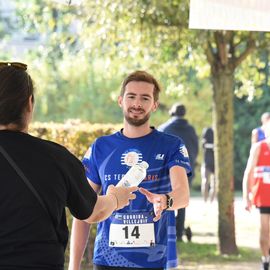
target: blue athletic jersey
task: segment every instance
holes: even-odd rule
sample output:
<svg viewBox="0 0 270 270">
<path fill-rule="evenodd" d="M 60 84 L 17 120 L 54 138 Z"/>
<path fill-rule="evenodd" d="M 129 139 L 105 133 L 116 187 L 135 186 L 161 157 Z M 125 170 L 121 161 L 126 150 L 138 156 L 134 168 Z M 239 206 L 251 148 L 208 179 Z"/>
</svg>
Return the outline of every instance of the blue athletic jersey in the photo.
<svg viewBox="0 0 270 270">
<path fill-rule="evenodd" d="M 136 191 L 137 198 L 129 204 L 130 205 L 116 212 L 106 220 L 98 224 L 97 233 L 95 244 L 93 262 L 98 265 L 104 265 L 118 267 L 151 268 L 172 268 L 178 265 L 177 257 L 176 242 L 175 220 L 174 211 L 164 211 L 161 219 L 157 222 L 152 221 L 154 215 L 153 204 L 148 202 L 145 196 Z M 185 168 L 188 175 L 191 174 L 191 170 L 187 151 L 182 140 L 175 136 L 166 134 L 153 129 L 151 133 L 145 136 L 137 138 L 127 138 L 120 132 L 111 135 L 98 138 L 88 150 L 83 160 L 87 177 L 97 185 L 101 185 L 102 189 L 101 194 L 105 194 L 109 185 L 116 185 L 132 165 L 145 161 L 149 164 L 146 177 L 139 186 L 144 188 L 154 193 L 163 194 L 168 194 L 171 190 L 171 186 L 169 176 L 169 169 L 174 166 L 180 166 Z"/>
</svg>

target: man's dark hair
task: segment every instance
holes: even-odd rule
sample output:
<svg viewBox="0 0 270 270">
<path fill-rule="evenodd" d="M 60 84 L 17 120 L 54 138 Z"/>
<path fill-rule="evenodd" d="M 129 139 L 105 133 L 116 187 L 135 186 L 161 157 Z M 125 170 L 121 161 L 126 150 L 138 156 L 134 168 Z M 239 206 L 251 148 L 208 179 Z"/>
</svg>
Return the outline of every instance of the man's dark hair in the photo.
<svg viewBox="0 0 270 270">
<path fill-rule="evenodd" d="M 161 88 L 159 84 L 155 78 L 150 74 L 145 71 L 142 71 L 138 70 L 140 71 L 136 71 L 128 75 L 125 79 L 122 84 L 120 95 L 123 96 L 125 92 L 125 88 L 128 83 L 132 81 L 142 82 L 146 82 L 154 85 L 154 90 L 153 94 L 155 102 L 156 100 L 157 102 L 159 98 L 159 94 L 161 90 Z"/>
<path fill-rule="evenodd" d="M 170 110 L 169 113 L 171 116 L 175 116 L 182 117 L 186 114 L 186 109 L 184 105 L 182 104 L 177 104 L 179 103 L 175 104 L 174 104 Z"/>
<path fill-rule="evenodd" d="M 33 95 L 34 89 L 32 80 L 30 76 L 26 71 L 20 68 L 13 66 L 4 66 L 0 68 L 0 125 L 4 125 L 13 124 L 17 125 L 19 128 L 23 128 L 25 124 L 24 121 L 24 117 L 25 111 L 27 107 L 29 98 L 31 94 L 34 102 L 34 97 Z"/>
</svg>

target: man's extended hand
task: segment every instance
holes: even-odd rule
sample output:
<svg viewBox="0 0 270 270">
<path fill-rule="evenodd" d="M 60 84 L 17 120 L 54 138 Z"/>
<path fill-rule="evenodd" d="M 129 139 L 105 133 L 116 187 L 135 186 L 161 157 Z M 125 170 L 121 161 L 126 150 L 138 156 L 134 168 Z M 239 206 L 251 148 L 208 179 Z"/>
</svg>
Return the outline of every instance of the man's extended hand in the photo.
<svg viewBox="0 0 270 270">
<path fill-rule="evenodd" d="M 152 193 L 147 190 L 143 188 L 139 188 L 139 190 L 142 194 L 146 196 L 147 200 L 152 203 L 153 203 L 154 208 L 155 218 L 152 220 L 154 221 L 158 221 L 161 217 L 161 213 L 162 215 L 163 210 L 167 208 L 167 200 L 165 195 L 163 194 L 158 194 Z"/>
<path fill-rule="evenodd" d="M 245 206 L 245 210 L 249 211 L 250 212 L 252 208 L 252 202 L 249 198 L 245 198 L 247 199 L 244 199 Z"/>
</svg>

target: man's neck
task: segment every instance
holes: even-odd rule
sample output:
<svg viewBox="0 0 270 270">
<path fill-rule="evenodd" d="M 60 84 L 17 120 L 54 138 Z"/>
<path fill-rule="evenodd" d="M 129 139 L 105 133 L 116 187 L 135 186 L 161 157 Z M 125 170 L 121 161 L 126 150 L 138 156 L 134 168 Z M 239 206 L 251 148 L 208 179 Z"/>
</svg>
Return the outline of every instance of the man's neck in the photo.
<svg viewBox="0 0 270 270">
<path fill-rule="evenodd" d="M 139 126 L 135 126 L 131 125 L 124 121 L 124 125 L 123 134 L 124 135 L 129 138 L 137 138 L 145 136 L 150 133 L 152 132 L 152 128 L 150 127 L 149 123 L 145 123 L 144 125 Z"/>
</svg>

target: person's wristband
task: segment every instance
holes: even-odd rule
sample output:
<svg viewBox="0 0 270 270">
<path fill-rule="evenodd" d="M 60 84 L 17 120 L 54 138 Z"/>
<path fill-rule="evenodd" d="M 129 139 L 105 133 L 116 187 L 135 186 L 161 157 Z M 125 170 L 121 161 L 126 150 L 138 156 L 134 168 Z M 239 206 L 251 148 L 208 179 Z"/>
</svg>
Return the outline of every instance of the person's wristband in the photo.
<svg viewBox="0 0 270 270">
<path fill-rule="evenodd" d="M 167 194 L 165 194 L 166 198 L 166 206 L 165 210 L 170 209 L 173 205 L 173 198 L 171 197 Z"/>
</svg>

